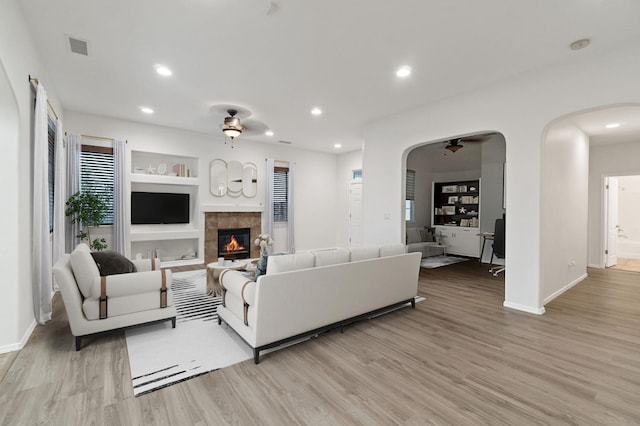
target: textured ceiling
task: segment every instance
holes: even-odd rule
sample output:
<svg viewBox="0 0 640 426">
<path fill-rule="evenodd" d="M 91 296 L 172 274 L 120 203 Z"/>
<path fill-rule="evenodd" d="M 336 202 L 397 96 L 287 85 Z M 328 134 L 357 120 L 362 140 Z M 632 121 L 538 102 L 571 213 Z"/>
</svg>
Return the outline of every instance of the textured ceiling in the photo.
<svg viewBox="0 0 640 426">
<path fill-rule="evenodd" d="M 251 112 L 250 118 L 271 128 L 276 134 L 271 138 L 257 132 L 240 136 L 268 143 L 283 140 L 293 142 L 294 146 L 334 153 L 333 143 L 342 143 L 342 152 L 361 148 L 363 127 L 366 122 L 496 82 L 522 72 L 612 46 L 628 38 L 640 36 L 640 0 L 547 0 L 525 1 L 503 0 L 398 0 L 394 1 L 278 0 L 275 4 L 262 0 L 143 0 L 129 1 L 25 0 L 20 3 L 51 81 L 64 109 L 203 132 L 222 139 L 219 127 L 223 117 L 211 107 L 224 104 L 238 105 Z M 88 57 L 69 52 L 66 35 L 88 40 Z M 584 36 L 592 38 L 592 47 L 578 52 L 568 49 L 569 43 Z M 398 80 L 393 73 L 402 64 L 410 65 L 414 72 L 408 79 Z M 169 79 L 158 76 L 152 67 L 158 63 L 167 65 L 175 73 Z M 147 117 L 138 110 L 143 105 L 152 107 L 157 113 Z M 316 118 L 309 113 L 313 106 L 320 106 L 325 114 Z"/>
</svg>

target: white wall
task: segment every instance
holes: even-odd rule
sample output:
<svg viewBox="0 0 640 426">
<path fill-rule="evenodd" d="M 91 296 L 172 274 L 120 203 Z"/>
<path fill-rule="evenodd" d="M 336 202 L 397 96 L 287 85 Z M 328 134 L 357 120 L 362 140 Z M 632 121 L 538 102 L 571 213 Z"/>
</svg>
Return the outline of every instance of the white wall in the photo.
<svg viewBox="0 0 640 426">
<path fill-rule="evenodd" d="M 541 243 L 542 299 L 547 303 L 586 277 L 587 257 L 587 235 L 588 193 L 589 157 L 589 138 L 577 128 L 562 122 L 556 124 L 549 129 L 543 148 L 542 179 L 542 190 L 545 195 L 542 202 Z"/>
<path fill-rule="evenodd" d="M 198 176 L 200 180 L 198 199 L 200 206 L 205 204 L 218 205 L 259 205 L 264 206 L 266 182 L 266 158 L 295 162 L 296 168 L 294 191 L 295 197 L 295 218 L 296 250 L 336 246 L 336 232 L 338 220 L 337 171 L 336 155 L 298 149 L 283 145 L 258 143 L 239 138 L 234 143 L 234 148 L 224 144 L 222 134 L 210 135 L 153 125 L 92 115 L 71 111 L 65 111 L 66 120 L 65 129 L 72 132 L 127 140 L 127 150 L 158 152 L 173 155 L 198 157 Z M 215 197 L 209 192 L 209 163 L 218 157 L 226 161 L 252 162 L 258 166 L 258 195 L 254 198 L 239 197 L 235 198 L 229 196 Z"/>
<path fill-rule="evenodd" d="M 544 313 L 541 286 L 541 223 L 539 206 L 543 195 L 541 191 L 541 146 L 545 127 L 555 119 L 571 113 L 605 105 L 629 103 L 640 98 L 640 87 L 637 83 L 637 77 L 640 73 L 640 39 L 633 39 L 614 50 L 593 48 L 571 55 L 569 60 L 512 78 L 494 85 L 370 123 L 364 130 L 365 144 L 363 166 L 368 173 L 364 188 L 364 243 L 402 242 L 402 179 L 408 150 L 424 141 L 438 140 L 455 135 L 463 135 L 489 131 L 498 131 L 504 135 L 506 142 L 507 182 L 507 209 L 509 216 L 506 233 L 507 268 L 505 288 L 505 306 L 535 313 Z M 558 249 L 554 247 L 543 248 L 557 253 Z"/>
<path fill-rule="evenodd" d="M 353 170 L 362 169 L 362 151 L 353 151 L 347 153 L 341 154 L 337 156 L 337 186 L 336 190 L 337 198 L 337 212 L 336 245 L 342 247 L 349 247 L 349 193 Z"/>
<path fill-rule="evenodd" d="M 3 206 L 2 211 L 2 254 L 0 258 L 0 268 L 3 272 L 2 296 L 0 300 L 0 353 L 20 349 L 35 326 L 31 288 L 31 249 L 32 145 L 33 92 L 28 81 L 28 74 L 38 77 L 46 89 L 49 99 L 60 116 L 62 111 L 57 101 L 54 85 L 48 78 L 32 40 L 17 2 L 13 0 L 0 0 L 0 65 L 4 70 L 7 79 L 0 75 L 0 92 L 1 102 L 8 115 L 4 117 L 14 124 L 2 125 L 1 135 L 3 146 L 2 189 Z M 14 110 L 12 98 L 17 102 L 17 118 Z"/>
<path fill-rule="evenodd" d="M 481 175 L 480 223 L 480 232 L 494 232 L 495 226 L 495 220 L 502 217 L 505 210 L 503 207 L 503 196 L 504 192 L 503 181 L 506 145 L 502 135 L 497 135 L 482 144 Z M 492 247 L 492 241 L 487 239 L 481 261 L 488 263 L 491 259 Z M 495 258 L 492 260 L 497 264 L 503 264 L 504 260 Z"/>
<path fill-rule="evenodd" d="M 603 216 L 604 196 L 604 176 L 640 175 L 640 139 L 639 142 L 608 145 L 599 145 L 590 147 L 588 220 L 588 266 L 604 268 L 604 220 Z"/>
</svg>

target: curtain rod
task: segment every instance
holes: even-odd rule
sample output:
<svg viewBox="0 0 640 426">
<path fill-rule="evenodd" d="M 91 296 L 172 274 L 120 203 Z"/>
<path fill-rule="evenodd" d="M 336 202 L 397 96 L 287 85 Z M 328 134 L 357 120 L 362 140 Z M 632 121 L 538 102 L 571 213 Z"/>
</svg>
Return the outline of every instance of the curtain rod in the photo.
<svg viewBox="0 0 640 426">
<path fill-rule="evenodd" d="M 115 141 L 116 139 L 114 138 L 98 136 L 85 134 L 81 134 L 80 136 L 82 137 L 96 139 L 100 140 Z M 125 143 L 128 143 L 128 140 L 125 140 Z M 67 132 L 65 132 L 65 137 L 67 134 Z"/>
<path fill-rule="evenodd" d="M 59 119 L 58 115 L 52 105 L 48 99 L 47 98 L 47 102 L 48 106 L 54 115 L 56 119 Z M 38 78 L 34 77 L 33 77 L 29 74 L 28 78 L 30 83 L 35 82 L 36 85 L 36 87 L 39 82 Z"/>
</svg>

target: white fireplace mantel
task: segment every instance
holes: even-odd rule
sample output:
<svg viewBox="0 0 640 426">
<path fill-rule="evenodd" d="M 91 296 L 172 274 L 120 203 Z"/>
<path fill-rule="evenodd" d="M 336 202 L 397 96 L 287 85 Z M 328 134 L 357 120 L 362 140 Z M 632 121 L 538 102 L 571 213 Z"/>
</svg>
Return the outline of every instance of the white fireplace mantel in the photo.
<svg viewBox="0 0 640 426">
<path fill-rule="evenodd" d="M 201 212 L 205 213 L 210 212 L 264 212 L 264 204 L 202 204 L 200 207 Z"/>
</svg>

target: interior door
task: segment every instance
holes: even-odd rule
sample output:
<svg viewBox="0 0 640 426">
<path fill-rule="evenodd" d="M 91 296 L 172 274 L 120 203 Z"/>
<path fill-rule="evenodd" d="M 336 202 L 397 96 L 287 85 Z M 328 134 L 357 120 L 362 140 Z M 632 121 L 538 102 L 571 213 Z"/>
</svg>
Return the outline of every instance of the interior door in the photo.
<svg viewBox="0 0 640 426">
<path fill-rule="evenodd" d="M 617 242 L 619 225 L 618 227 L 618 195 L 619 191 L 618 186 L 618 177 L 609 177 L 605 179 L 606 209 L 606 229 L 605 266 L 609 267 L 617 265 Z"/>
<path fill-rule="evenodd" d="M 349 206 L 349 243 L 351 247 L 359 246 L 362 245 L 362 182 L 353 182 L 350 187 Z"/>
</svg>

